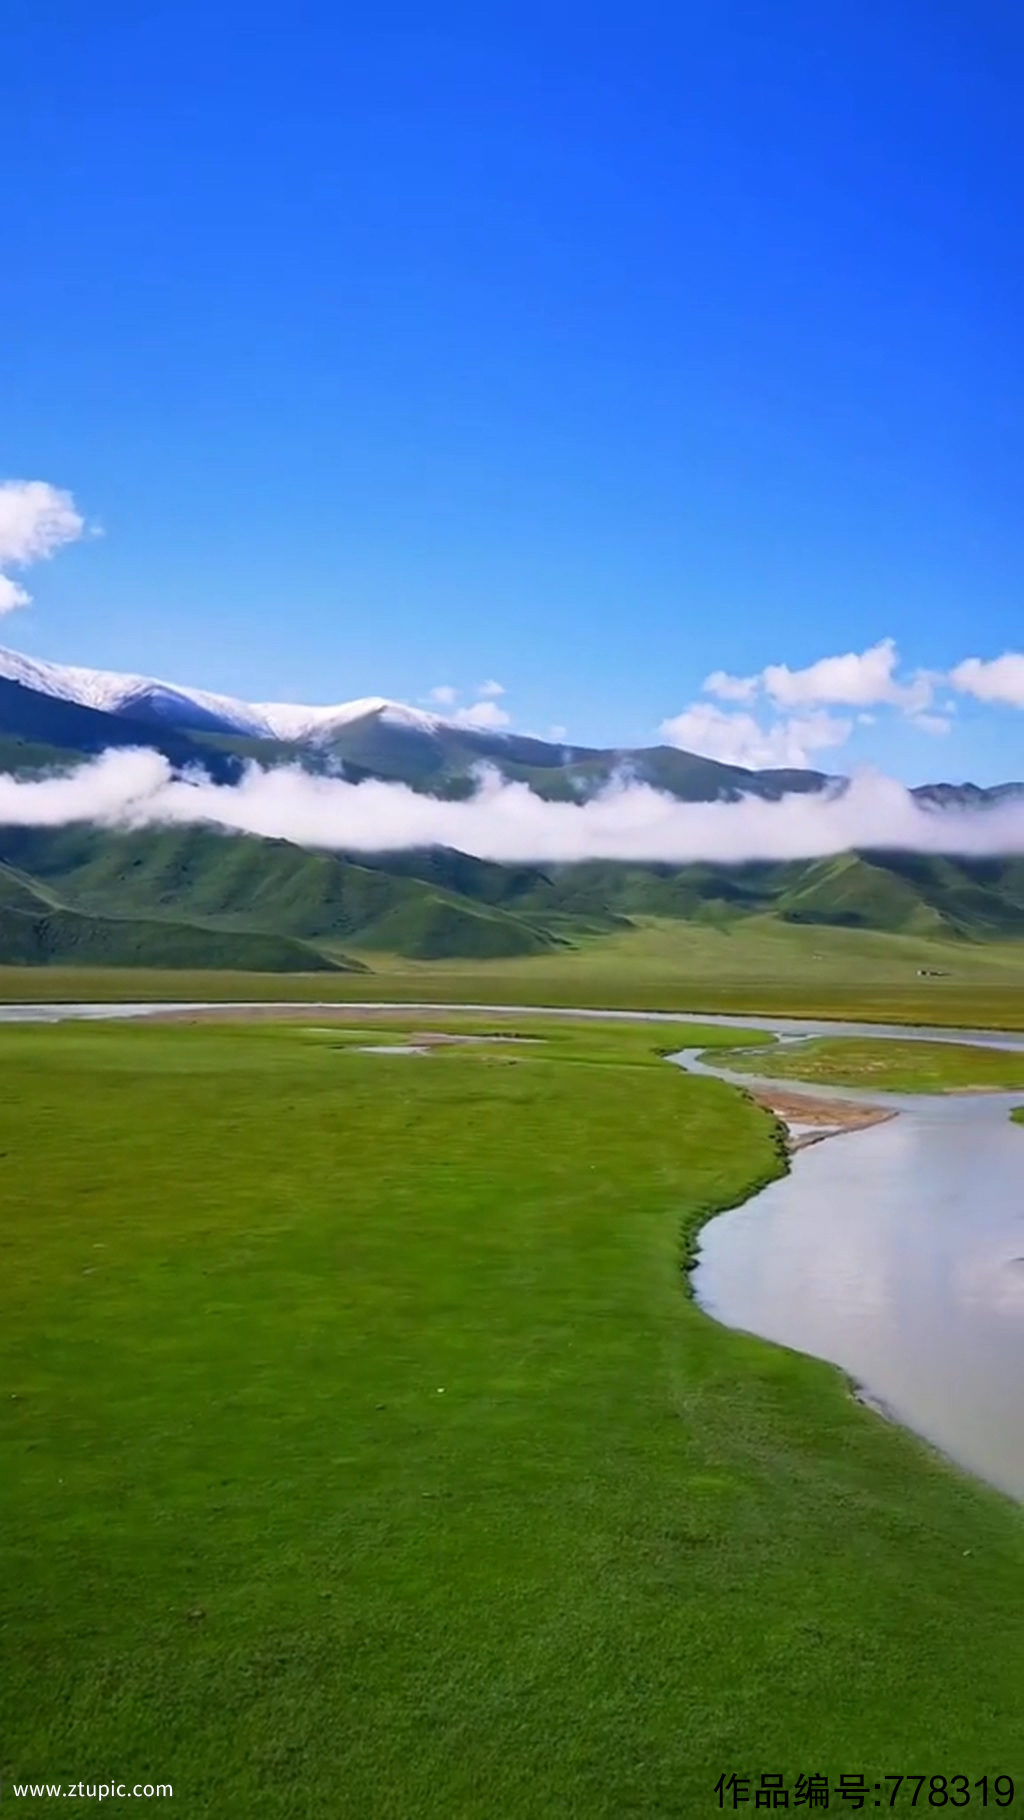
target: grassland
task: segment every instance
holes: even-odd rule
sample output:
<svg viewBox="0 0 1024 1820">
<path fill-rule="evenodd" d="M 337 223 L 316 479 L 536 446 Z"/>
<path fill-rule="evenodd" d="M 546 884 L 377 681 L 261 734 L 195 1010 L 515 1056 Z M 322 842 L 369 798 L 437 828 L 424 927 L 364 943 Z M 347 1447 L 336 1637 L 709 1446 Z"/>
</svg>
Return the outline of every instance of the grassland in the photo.
<svg viewBox="0 0 1024 1820">
<path fill-rule="evenodd" d="M 5 1778 L 167 1780 L 188 1816 L 341 1816 L 343 1820 L 591 1820 L 711 1814 L 721 1772 L 1012 1772 L 1024 1678 L 1022 1513 L 859 1406 L 829 1368 L 715 1325 L 688 1300 L 680 1263 L 702 1222 L 784 1167 L 775 1122 L 735 1090 L 665 1067 L 650 1028 L 533 1023 L 521 1014 L 504 1026 L 543 1042 L 441 1051 L 426 1060 L 365 1055 L 316 1024 L 20 1028 L 1 1033 L 3 1232 L 0 1770 Z M 480 1020 L 443 1018 L 441 1028 L 480 1029 Z"/>
<path fill-rule="evenodd" d="M 865 1020 L 1024 1030 L 1024 943 L 943 942 L 863 930 L 797 928 L 768 918 L 752 918 L 721 928 L 679 921 L 651 920 L 634 930 L 592 940 L 575 950 L 487 963 L 460 961 L 419 963 L 386 954 L 362 955 L 370 970 L 361 974 L 268 974 L 239 971 L 75 968 L 0 968 L 0 1001 L 145 1000 L 380 1000 L 694 1011 L 857 1018 Z M 922 968 L 940 969 L 944 977 L 919 977 Z"/>
<path fill-rule="evenodd" d="M 730 1070 L 785 1079 L 797 1079 L 829 1086 L 845 1086 L 911 1093 L 940 1093 L 980 1089 L 1011 1091 L 1024 1088 L 1024 1052 L 944 1042 L 819 1038 L 792 1047 L 773 1047 L 760 1054 L 738 1054 L 730 1059 Z"/>
</svg>

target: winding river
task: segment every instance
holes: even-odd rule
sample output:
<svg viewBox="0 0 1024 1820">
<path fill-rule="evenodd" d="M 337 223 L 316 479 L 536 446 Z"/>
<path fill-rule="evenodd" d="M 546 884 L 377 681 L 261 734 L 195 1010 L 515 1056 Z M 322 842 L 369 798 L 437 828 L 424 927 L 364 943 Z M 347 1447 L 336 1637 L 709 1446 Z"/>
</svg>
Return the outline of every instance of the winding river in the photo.
<svg viewBox="0 0 1024 1820">
<path fill-rule="evenodd" d="M 970 1470 L 1024 1502 L 1024 1134 L 1008 1117 L 1024 1094 L 897 1095 L 803 1084 L 804 1093 L 891 1109 L 898 1117 L 795 1151 L 788 1175 L 704 1227 L 692 1287 L 704 1310 L 724 1322 L 837 1364 L 861 1386 L 865 1400 L 911 1428 Z M 682 1066 L 751 1088 L 773 1083 L 710 1067 L 686 1050 L 675 1058 Z M 799 1093 L 802 1084 L 789 1078 L 778 1086 Z M 1005 1038 L 1000 1047 L 1023 1046 Z"/>
<path fill-rule="evenodd" d="M 899 1116 L 795 1151 L 789 1174 L 703 1228 L 693 1286 L 700 1305 L 717 1320 L 835 1363 L 861 1387 L 865 1400 L 915 1431 L 971 1471 L 1024 1502 L 1024 1132 L 1008 1119 L 1024 1094 L 895 1095 L 787 1081 L 774 1083 L 785 1091 L 888 1108 Z M 785 1043 L 818 1034 L 929 1040 L 1024 1050 L 1024 1039 L 1001 1033 L 772 1018 L 561 1010 L 547 1007 L 392 1005 L 381 1002 L 357 1007 L 304 1003 L 277 1006 L 280 1010 L 449 1012 L 467 1010 L 764 1029 Z M 0 1005 L 0 1021 L 54 1022 L 72 1018 L 141 1017 L 162 1011 L 216 1011 L 216 1005 Z M 774 1084 L 712 1065 L 692 1049 L 670 1058 L 693 1073 L 706 1073 L 748 1089 Z"/>
</svg>

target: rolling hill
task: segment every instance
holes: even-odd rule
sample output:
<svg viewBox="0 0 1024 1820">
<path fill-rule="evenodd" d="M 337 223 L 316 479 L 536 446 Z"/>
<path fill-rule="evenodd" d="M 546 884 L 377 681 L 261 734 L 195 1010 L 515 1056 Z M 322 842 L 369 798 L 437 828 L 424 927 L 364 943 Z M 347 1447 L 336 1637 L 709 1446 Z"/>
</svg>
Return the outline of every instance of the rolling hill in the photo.
<svg viewBox="0 0 1024 1820">
<path fill-rule="evenodd" d="M 429 960 L 526 956 L 580 943 L 650 918 L 700 921 L 724 927 L 753 918 L 980 941 L 1024 936 L 1024 859 L 965 861 L 894 854 L 852 854 L 822 861 L 733 867 L 624 865 L 600 862 L 550 868 L 505 868 L 440 848 L 357 858 L 198 827 L 115 831 L 79 825 L 54 829 L 0 828 L 0 962 L 75 958 L 124 963 L 309 970 L 310 966 L 371 964 L 374 954 Z"/>
<path fill-rule="evenodd" d="M 70 965 L 87 966 L 304 973 L 359 970 L 359 963 L 340 955 L 329 956 L 313 946 L 266 930 L 221 931 L 176 918 L 152 918 L 92 914 L 63 904 L 0 867 L 0 963 L 11 965 Z"/>
<path fill-rule="evenodd" d="M 150 829 L 120 833 L 79 824 L 57 829 L 0 829 L 0 878 L 16 876 L 54 907 L 120 923 L 126 932 L 144 921 L 147 931 L 184 923 L 205 933 L 222 958 L 204 964 L 224 966 L 227 936 L 237 943 L 254 932 L 286 939 L 294 949 L 348 959 L 348 947 L 390 951 L 424 960 L 460 955 L 484 959 L 544 952 L 559 943 L 558 935 L 493 903 L 492 869 L 457 855 L 462 882 L 471 886 L 475 875 L 485 880 L 479 895 L 443 884 L 439 865 L 426 865 L 427 878 L 365 866 L 338 855 L 310 852 L 286 842 L 228 835 L 201 828 Z M 256 967 L 256 961 L 237 959 L 233 965 Z M 0 935 L 0 960 L 15 957 L 5 954 Z"/>
</svg>

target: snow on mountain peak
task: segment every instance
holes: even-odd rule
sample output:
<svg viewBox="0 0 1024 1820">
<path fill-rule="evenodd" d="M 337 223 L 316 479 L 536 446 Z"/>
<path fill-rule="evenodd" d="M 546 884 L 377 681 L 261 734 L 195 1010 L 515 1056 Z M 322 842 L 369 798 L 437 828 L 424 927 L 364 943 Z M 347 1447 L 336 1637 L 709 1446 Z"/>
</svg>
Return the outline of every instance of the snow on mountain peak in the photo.
<svg viewBox="0 0 1024 1820">
<path fill-rule="evenodd" d="M 277 703 L 253 704 L 252 712 L 262 717 L 271 737 L 286 740 L 313 739 L 326 736 L 335 728 L 377 714 L 395 724 L 411 725 L 429 731 L 442 724 L 437 717 L 382 697 L 368 697 L 330 706 L 317 707 L 305 705 Z"/>
<path fill-rule="evenodd" d="M 290 741 L 314 740 L 328 736 L 332 730 L 377 713 L 392 723 L 430 732 L 446 723 L 437 716 L 382 697 L 368 697 L 324 707 L 274 702 L 254 703 L 145 676 L 57 664 L 0 647 L 0 676 L 40 693 L 88 707 L 148 721 L 157 720 L 186 729 L 233 733 L 248 737 Z"/>
</svg>

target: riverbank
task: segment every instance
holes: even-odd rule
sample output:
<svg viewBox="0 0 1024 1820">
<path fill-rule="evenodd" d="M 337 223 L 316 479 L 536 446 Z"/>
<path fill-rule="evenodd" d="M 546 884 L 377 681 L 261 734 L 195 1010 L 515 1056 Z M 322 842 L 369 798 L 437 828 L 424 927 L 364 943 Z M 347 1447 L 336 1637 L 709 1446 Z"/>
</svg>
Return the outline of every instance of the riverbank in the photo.
<svg viewBox="0 0 1024 1820">
<path fill-rule="evenodd" d="M 778 1044 L 764 1050 L 739 1053 L 729 1061 L 731 1072 L 755 1078 L 760 1075 L 830 1086 L 888 1093 L 946 1095 L 1024 1090 L 1024 1046 L 1002 1047 L 919 1040 L 879 1039 L 861 1036 L 815 1036 L 806 1041 Z"/>
<path fill-rule="evenodd" d="M 702 1307 L 730 1325 L 833 1362 L 867 1390 L 867 1399 L 1018 1500 L 1024 1500 L 1024 1457 L 1019 1386 L 1024 1379 L 1024 1325 L 1020 1318 L 1019 1154 L 1010 1125 L 1014 1095 L 990 1085 L 937 1086 L 949 1055 L 948 1074 L 958 1081 L 972 1051 L 956 1042 L 914 1044 L 891 1032 L 888 1043 L 830 1038 L 819 1044 L 788 1030 L 776 1047 L 699 1055 L 690 1049 L 677 1056 L 686 1068 L 742 1086 L 786 1119 L 791 1151 L 821 1142 L 824 1120 L 846 1117 L 870 1127 L 857 1137 L 850 1170 L 817 1152 L 746 1203 L 711 1222 L 702 1234 L 693 1287 Z M 844 1052 L 869 1050 L 866 1085 L 835 1086 L 830 1109 L 802 1082 L 820 1048 L 842 1082 Z M 992 1074 L 1023 1059 L 978 1033 L 971 1067 Z M 918 1070 L 932 1090 L 899 1093 L 882 1106 L 874 1100 L 892 1078 L 904 1082 L 915 1047 L 926 1055 Z M 792 1090 L 778 1081 L 784 1065 L 797 1080 Z M 895 1053 L 890 1071 L 879 1058 L 887 1046 Z"/>
<path fill-rule="evenodd" d="M 876 1124 L 883 1123 L 897 1116 L 894 1110 L 790 1092 L 778 1088 L 760 1089 L 753 1087 L 749 1094 L 756 1103 L 777 1116 L 787 1128 L 787 1147 L 795 1151 L 842 1133 L 866 1129 Z"/>
</svg>

